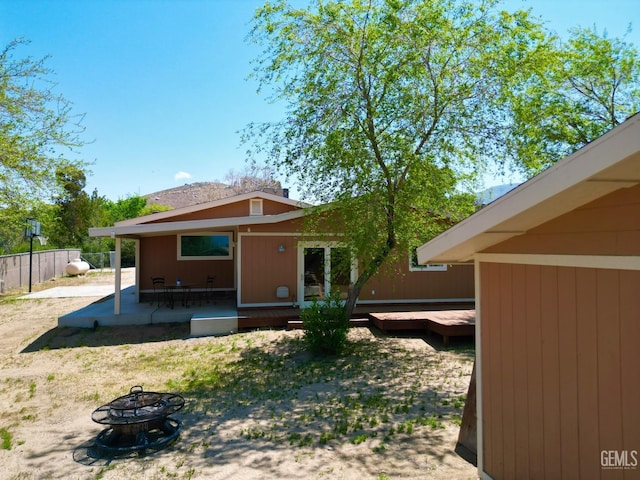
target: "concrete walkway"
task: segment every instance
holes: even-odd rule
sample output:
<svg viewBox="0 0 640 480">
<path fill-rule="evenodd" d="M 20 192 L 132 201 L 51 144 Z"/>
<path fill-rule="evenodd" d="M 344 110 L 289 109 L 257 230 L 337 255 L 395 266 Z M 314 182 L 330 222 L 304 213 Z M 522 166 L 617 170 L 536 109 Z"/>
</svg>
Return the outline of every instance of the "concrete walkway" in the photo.
<svg viewBox="0 0 640 480">
<path fill-rule="evenodd" d="M 51 288 L 37 292 L 33 292 L 20 297 L 20 299 L 33 299 L 56 298 L 90 297 L 105 297 L 114 294 L 115 290 L 113 285 L 83 285 L 79 286 L 63 286 Z M 124 285 L 123 288 L 129 287 L 131 285 Z"/>
</svg>

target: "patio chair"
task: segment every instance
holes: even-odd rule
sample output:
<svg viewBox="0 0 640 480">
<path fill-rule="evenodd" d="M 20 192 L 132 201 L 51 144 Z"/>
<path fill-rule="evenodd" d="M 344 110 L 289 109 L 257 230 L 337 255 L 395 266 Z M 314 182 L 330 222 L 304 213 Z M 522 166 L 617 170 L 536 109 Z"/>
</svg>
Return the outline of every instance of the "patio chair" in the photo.
<svg viewBox="0 0 640 480">
<path fill-rule="evenodd" d="M 166 298 L 165 277 L 151 277 L 153 288 L 153 293 L 152 298 L 150 304 L 152 305 L 157 299 L 158 303 L 159 307 L 161 302 L 166 303 Z"/>
<path fill-rule="evenodd" d="M 216 276 L 208 275 L 206 279 L 205 288 L 201 295 L 201 300 L 200 304 L 202 305 L 202 301 L 206 298 L 207 303 L 213 302 L 213 304 L 217 304 L 214 298 L 214 291 L 213 286 Z"/>
</svg>

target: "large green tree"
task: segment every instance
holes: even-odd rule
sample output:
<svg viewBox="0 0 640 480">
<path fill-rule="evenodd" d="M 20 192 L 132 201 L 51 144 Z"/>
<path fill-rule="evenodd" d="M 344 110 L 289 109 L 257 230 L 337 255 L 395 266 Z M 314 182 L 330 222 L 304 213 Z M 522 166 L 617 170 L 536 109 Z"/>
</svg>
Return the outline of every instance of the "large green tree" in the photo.
<svg viewBox="0 0 640 480">
<path fill-rule="evenodd" d="M 18 50 L 26 46 L 26 42 L 18 40 L 9 43 L 0 53 L 0 208 L 3 225 L 13 228 L 25 220 L 15 217 L 40 202 L 48 200 L 56 193 L 62 190 L 55 173 L 61 168 L 71 167 L 82 170 L 84 166 L 81 161 L 69 159 L 83 143 L 81 136 L 83 129 L 80 123 L 81 117 L 73 114 L 71 103 L 55 92 L 55 86 L 50 79 L 52 72 L 46 65 L 46 59 L 36 60 L 28 56 L 22 57 L 17 56 Z M 15 232 L 2 232 L 1 237 L 10 239 Z"/>
<path fill-rule="evenodd" d="M 263 156 L 270 165 L 297 181 L 305 197 L 331 206 L 332 214 L 322 218 L 338 218 L 339 231 L 359 262 L 359 276 L 353 284 L 345 307 L 349 315 L 364 284 L 392 257 L 399 257 L 470 212 L 473 196 L 460 193 L 491 158 L 501 158 L 507 135 L 508 112 L 500 100 L 518 77 L 514 73 L 539 66 L 552 49 L 552 43 L 539 24 L 531 20 L 526 12 L 497 12 L 495 1 L 474 2 L 451 0 L 356 0 L 345 2 L 315 0 L 308 9 L 297 9 L 283 2 L 267 3 L 256 12 L 250 38 L 263 47 L 263 54 L 256 60 L 254 75 L 275 100 L 287 105 L 286 115 L 280 122 L 250 125 L 245 132 L 251 155 Z"/>
<path fill-rule="evenodd" d="M 605 32 L 599 34 L 596 28 L 572 28 L 566 41 L 557 40 L 557 48 L 553 55 L 546 55 L 543 69 L 525 70 L 519 83 L 514 82 L 504 93 L 505 101 L 512 106 L 512 126 L 508 140 L 513 164 L 527 176 L 535 174 L 549 165 L 594 140 L 640 110 L 640 58 L 637 48 L 623 39 L 609 38 Z"/>
</svg>

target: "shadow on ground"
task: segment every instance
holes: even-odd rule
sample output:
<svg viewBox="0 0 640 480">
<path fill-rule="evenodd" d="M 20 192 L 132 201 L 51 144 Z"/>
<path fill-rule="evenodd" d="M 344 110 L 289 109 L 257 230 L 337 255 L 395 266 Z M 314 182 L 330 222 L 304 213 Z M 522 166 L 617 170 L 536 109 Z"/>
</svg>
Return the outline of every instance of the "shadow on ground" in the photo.
<svg viewBox="0 0 640 480">
<path fill-rule="evenodd" d="M 129 344 L 137 344 L 153 342 L 161 342 L 171 340 L 188 338 L 190 334 L 190 323 L 168 323 L 142 326 L 102 327 L 91 329 L 72 327 L 56 327 L 46 332 L 22 350 L 22 353 L 68 348 L 110 346 Z"/>
<path fill-rule="evenodd" d="M 388 331 L 384 332 L 374 326 L 370 326 L 369 328 L 373 335 L 378 338 L 404 338 L 421 339 L 428 345 L 437 351 L 452 351 L 465 354 L 468 353 L 474 356 L 475 348 L 475 338 L 466 336 L 450 337 L 448 346 L 444 345 L 442 337 L 436 334 L 425 334 L 425 329 L 408 330 Z"/>
</svg>

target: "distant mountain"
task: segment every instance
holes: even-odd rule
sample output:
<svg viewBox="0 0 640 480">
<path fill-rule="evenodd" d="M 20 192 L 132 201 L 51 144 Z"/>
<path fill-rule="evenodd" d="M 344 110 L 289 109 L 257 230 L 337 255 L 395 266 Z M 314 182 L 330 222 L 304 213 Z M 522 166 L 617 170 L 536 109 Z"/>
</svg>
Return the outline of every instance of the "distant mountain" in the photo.
<svg viewBox="0 0 640 480">
<path fill-rule="evenodd" d="M 219 182 L 198 182 L 191 184 L 186 184 L 182 186 L 143 195 L 147 200 L 147 204 L 155 204 L 169 206 L 175 209 L 209 202 L 236 195 L 246 192 L 241 188 L 232 186 Z M 264 188 L 263 191 L 277 195 L 284 196 L 288 196 L 288 192 L 284 189 Z"/>
</svg>

